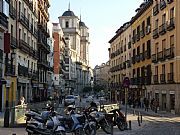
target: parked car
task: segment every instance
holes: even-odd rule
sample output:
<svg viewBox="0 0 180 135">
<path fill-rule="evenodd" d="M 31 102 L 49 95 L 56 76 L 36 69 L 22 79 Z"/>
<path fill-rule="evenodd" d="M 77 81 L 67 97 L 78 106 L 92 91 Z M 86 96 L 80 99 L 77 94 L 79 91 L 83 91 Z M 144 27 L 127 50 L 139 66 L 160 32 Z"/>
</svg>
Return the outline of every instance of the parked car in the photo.
<svg viewBox="0 0 180 135">
<path fill-rule="evenodd" d="M 73 105 L 75 105 L 75 96 L 73 95 L 67 95 L 65 98 L 64 102 L 64 106 Z"/>
</svg>

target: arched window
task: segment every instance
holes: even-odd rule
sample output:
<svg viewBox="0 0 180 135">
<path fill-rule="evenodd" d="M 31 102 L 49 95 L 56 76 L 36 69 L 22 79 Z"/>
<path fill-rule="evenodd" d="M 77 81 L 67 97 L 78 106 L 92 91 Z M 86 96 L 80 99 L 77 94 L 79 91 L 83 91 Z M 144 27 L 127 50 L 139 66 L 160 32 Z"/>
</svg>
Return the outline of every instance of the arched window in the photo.
<svg viewBox="0 0 180 135">
<path fill-rule="evenodd" d="M 69 26 L 69 22 L 67 20 L 65 25 L 67 29 Z"/>
</svg>

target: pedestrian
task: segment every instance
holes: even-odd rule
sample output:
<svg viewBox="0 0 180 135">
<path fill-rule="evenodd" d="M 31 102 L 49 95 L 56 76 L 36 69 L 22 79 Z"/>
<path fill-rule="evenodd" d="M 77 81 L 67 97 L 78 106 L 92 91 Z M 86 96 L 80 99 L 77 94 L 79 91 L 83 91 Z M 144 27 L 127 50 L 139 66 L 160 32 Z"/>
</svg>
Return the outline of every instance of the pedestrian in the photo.
<svg viewBox="0 0 180 135">
<path fill-rule="evenodd" d="M 148 113 L 149 105 L 149 101 L 146 97 L 145 102 L 145 111 L 147 111 Z"/>
<path fill-rule="evenodd" d="M 156 98 L 154 101 L 154 107 L 155 113 L 157 113 L 157 109 L 159 106 L 158 100 Z"/>
<path fill-rule="evenodd" d="M 25 103 L 25 99 L 22 95 L 18 103 L 18 105 L 24 105 Z"/>
</svg>

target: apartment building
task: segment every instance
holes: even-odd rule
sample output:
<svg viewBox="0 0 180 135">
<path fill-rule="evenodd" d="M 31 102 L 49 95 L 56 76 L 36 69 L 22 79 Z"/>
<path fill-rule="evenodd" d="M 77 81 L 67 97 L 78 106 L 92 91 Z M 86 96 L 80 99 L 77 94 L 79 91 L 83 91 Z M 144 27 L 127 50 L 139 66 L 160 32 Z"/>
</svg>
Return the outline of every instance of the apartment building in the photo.
<svg viewBox="0 0 180 135">
<path fill-rule="evenodd" d="M 59 94 L 62 94 L 63 89 L 64 91 L 63 85 L 64 87 L 63 78 L 65 75 L 66 70 L 65 65 L 65 49 L 66 43 L 63 36 L 63 32 L 61 28 L 59 23 L 53 23 L 53 30 L 54 46 L 54 84 L 55 92 Z"/>
<path fill-rule="evenodd" d="M 129 57 L 131 57 L 130 63 L 131 67 L 130 75 L 127 75 L 127 72 L 124 72 L 127 77 L 131 78 L 131 82 L 130 86 L 129 91 L 130 96 L 137 99 L 142 97 L 146 97 L 150 100 L 154 98 L 159 101 L 159 109 L 161 110 L 170 111 L 174 113 L 180 113 L 179 92 L 179 58 L 178 60 L 179 52 L 178 46 L 180 39 L 177 38 L 177 36 L 180 32 L 179 27 L 180 2 L 175 0 L 149 0 L 142 3 L 139 8 L 136 9 L 136 15 L 131 19 L 129 23 L 131 30 L 128 32 L 131 37 L 131 48 Z M 123 24 L 117 31 L 115 35 L 109 42 L 112 45 L 109 49 L 110 54 L 111 70 L 110 68 L 111 73 L 112 85 L 110 84 L 111 91 L 114 91 L 113 88 L 117 91 L 119 89 L 117 84 L 113 85 L 113 82 L 116 83 L 120 82 L 121 85 L 122 79 L 117 80 L 119 72 L 121 66 L 118 65 L 118 59 L 121 63 L 125 60 L 122 59 L 123 54 L 120 54 L 117 47 L 122 41 L 123 34 L 126 30 Z M 117 93 L 116 91 L 115 95 L 117 98 Z"/>
<path fill-rule="evenodd" d="M 100 65 L 96 65 L 94 69 L 93 68 L 94 81 L 94 85 L 103 87 L 106 93 L 108 90 L 108 86 L 110 77 L 109 74 L 110 76 L 109 71 L 110 67 L 110 63 L 109 61 L 105 63 L 103 63 Z"/>
<path fill-rule="evenodd" d="M 139 8 L 136 9 L 136 15 L 131 19 L 132 35 L 132 47 L 133 45 L 132 54 L 132 65 L 131 84 L 131 88 L 133 93 L 131 93 L 133 99 L 138 99 L 142 98 L 147 97 L 147 94 L 146 87 L 151 84 L 151 49 L 152 45 L 151 36 L 152 13 L 152 7 L 153 1 L 151 0 L 142 3 Z"/>
<path fill-rule="evenodd" d="M 6 79 L 4 77 L 5 63 L 4 65 L 5 61 L 4 62 L 5 58 L 5 53 L 3 52 L 7 52 L 4 50 L 4 46 L 7 46 L 7 44 L 4 44 L 6 40 L 9 40 L 7 39 L 6 38 L 6 32 L 8 29 L 8 18 L 9 14 L 8 11 L 4 10 L 4 9 L 8 9 L 9 7 L 9 3 L 7 1 L 1 0 L 0 1 L 0 19 L 1 17 L 0 22 L 0 113 L 3 110 L 4 106 L 4 101 L 6 98 L 5 96 L 6 94 L 4 90 L 6 82 Z M 7 41 L 6 43 L 8 43 Z M 5 5 L 5 8 L 4 7 Z"/>
<path fill-rule="evenodd" d="M 41 100 L 43 100 L 47 98 L 47 91 L 48 87 L 47 78 L 47 73 L 49 69 L 49 65 L 47 60 L 48 55 L 50 52 L 50 47 L 47 43 L 47 38 L 49 38 L 49 32 L 47 28 L 47 23 L 49 20 L 49 16 L 48 9 L 50 6 L 49 0 L 38 0 L 38 43 L 38 52 L 39 56 L 38 61 L 38 66 L 39 84 L 38 91 L 37 95 L 41 97 Z"/>
<path fill-rule="evenodd" d="M 178 0 L 156 0 L 158 1 L 154 1 L 153 6 L 152 12 L 153 16 L 152 27 L 153 32 L 152 35 L 152 69 L 153 81 L 151 86 L 148 90 L 152 97 L 156 98 L 159 102 L 159 106 L 161 110 L 168 111 L 170 111 L 174 113 L 180 113 L 180 90 L 179 92 L 180 87 L 179 82 L 180 84 L 180 67 L 179 69 L 180 62 L 179 58 L 180 54 L 180 47 L 179 49 L 180 39 L 179 40 L 178 36 L 180 33 L 180 1 Z"/>
</svg>

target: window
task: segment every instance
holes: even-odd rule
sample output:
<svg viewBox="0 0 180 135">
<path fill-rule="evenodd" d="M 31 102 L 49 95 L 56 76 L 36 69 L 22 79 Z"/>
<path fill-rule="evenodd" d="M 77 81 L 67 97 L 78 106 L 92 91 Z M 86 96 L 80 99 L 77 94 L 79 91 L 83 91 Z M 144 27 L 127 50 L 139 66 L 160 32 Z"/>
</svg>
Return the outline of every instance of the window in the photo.
<svg viewBox="0 0 180 135">
<path fill-rule="evenodd" d="M 174 18 L 174 7 L 170 9 L 170 18 Z"/>
<path fill-rule="evenodd" d="M 151 25 L 150 24 L 150 15 L 147 19 L 147 26 Z"/>
<path fill-rule="evenodd" d="M 27 42 L 29 46 L 30 44 L 30 37 L 28 37 L 28 41 Z"/>
<path fill-rule="evenodd" d="M 174 35 L 170 36 L 170 47 L 173 46 L 174 46 Z"/>
<path fill-rule="evenodd" d="M 19 39 L 23 39 L 21 37 L 21 29 L 19 29 Z"/>
<path fill-rule="evenodd" d="M 65 23 L 65 27 L 68 28 L 69 28 L 69 22 L 67 20 Z"/>
<path fill-rule="evenodd" d="M 172 63 L 170 63 L 170 73 L 173 73 L 174 69 L 174 64 Z"/>
<path fill-rule="evenodd" d="M 162 24 L 165 24 L 166 22 L 166 14 L 163 14 L 162 17 Z"/>
<path fill-rule="evenodd" d="M 158 49 L 159 44 L 158 41 L 155 45 L 155 53 L 157 54 L 159 50 L 158 51 L 159 47 Z"/>
<path fill-rule="evenodd" d="M 162 49 L 163 51 L 166 47 L 166 39 L 162 40 Z"/>
<path fill-rule="evenodd" d="M 21 13 L 21 2 L 19 0 L 19 13 Z"/>
<path fill-rule="evenodd" d="M 26 43 L 26 33 L 24 33 L 24 40 Z"/>
<path fill-rule="evenodd" d="M 158 19 L 156 19 L 155 22 L 155 28 L 158 28 Z"/>
<path fill-rule="evenodd" d="M 158 66 L 156 66 L 155 69 L 155 75 L 158 75 Z"/>
<path fill-rule="evenodd" d="M 13 37 L 13 25 L 11 25 L 11 37 Z"/>
<path fill-rule="evenodd" d="M 162 67 L 162 74 L 165 74 L 165 64 L 163 64 Z"/>
</svg>

